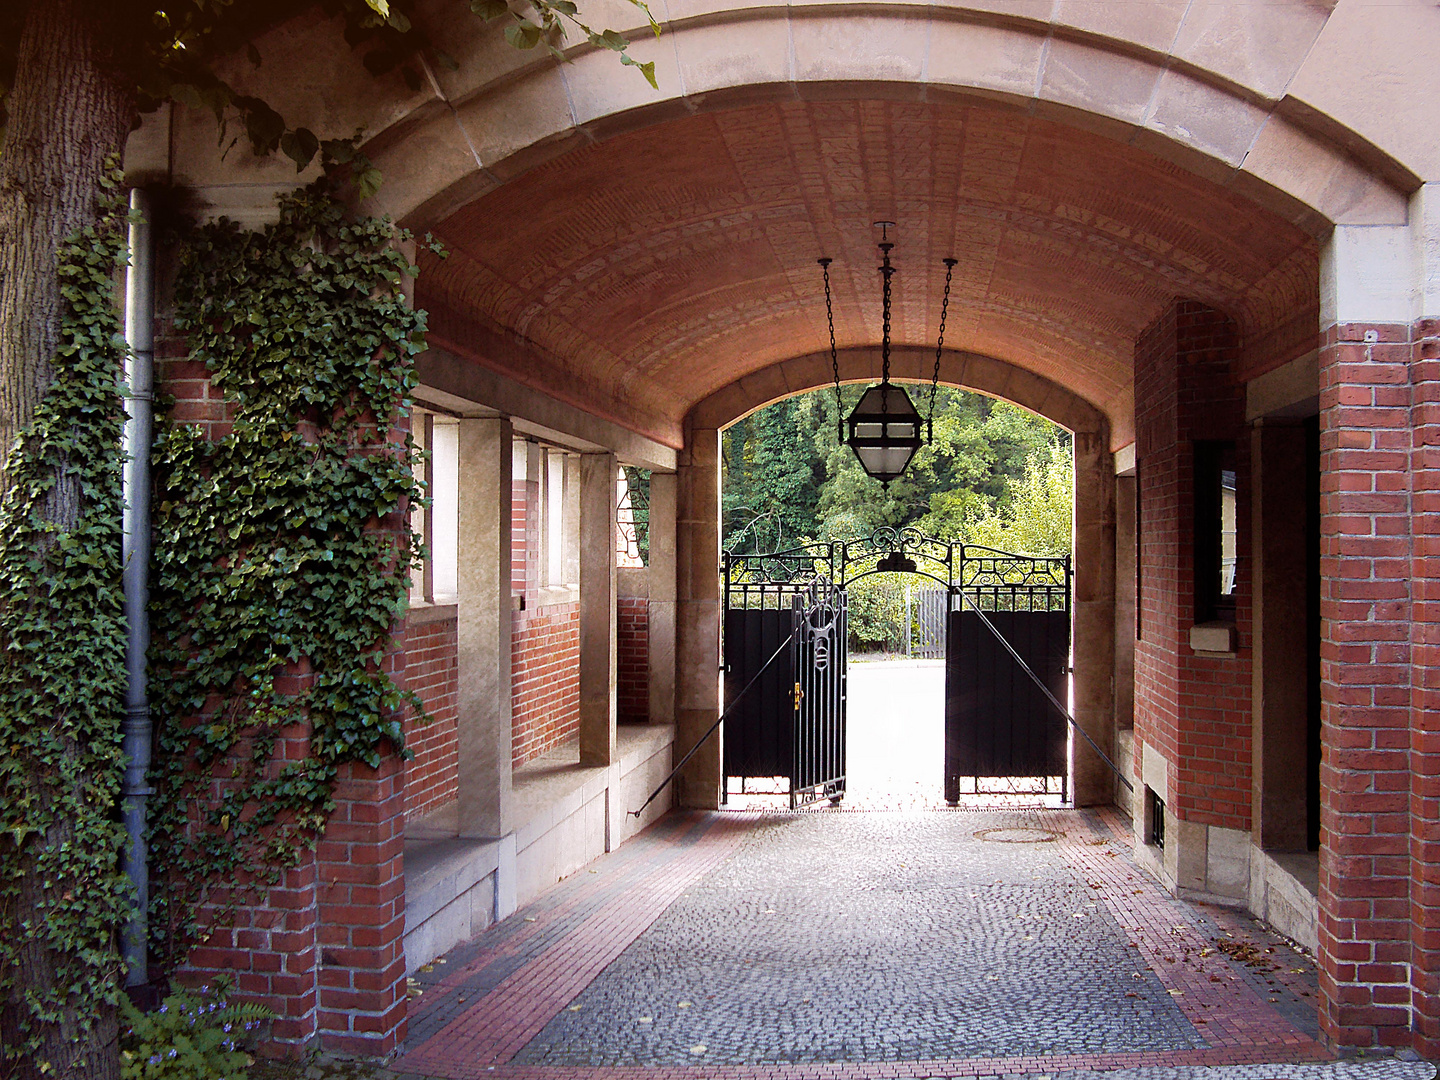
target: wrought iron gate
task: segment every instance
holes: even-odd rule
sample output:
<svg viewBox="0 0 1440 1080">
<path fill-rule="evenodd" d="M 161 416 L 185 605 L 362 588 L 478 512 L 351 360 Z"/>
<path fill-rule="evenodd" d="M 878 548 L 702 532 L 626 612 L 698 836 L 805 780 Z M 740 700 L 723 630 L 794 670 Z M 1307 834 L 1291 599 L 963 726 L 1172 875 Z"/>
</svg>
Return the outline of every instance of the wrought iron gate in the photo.
<svg viewBox="0 0 1440 1080">
<path fill-rule="evenodd" d="M 951 588 L 946 660 L 945 799 L 953 805 L 961 798 L 963 779 L 970 779 L 976 792 L 982 780 L 1040 779 L 1047 793 L 1056 779 L 1063 799 L 1068 798 L 1068 723 L 997 637 L 997 631 L 1061 704 L 1068 699 L 1071 611 L 1069 558 L 1030 557 L 968 545 L 960 553 L 958 582 Z"/>
<path fill-rule="evenodd" d="M 792 807 L 827 797 L 838 802 L 845 792 L 847 585 L 875 573 L 901 572 L 941 585 L 946 667 L 944 796 L 954 804 L 967 777 L 976 791 L 982 779 L 1041 779 L 1047 792 L 1056 779 L 1063 798 L 1068 796 L 1068 720 L 1045 696 L 1009 649 L 1034 671 L 1060 704 L 1068 699 L 1071 570 L 1069 558 L 1027 556 L 936 540 L 911 529 L 883 529 L 871 536 L 846 542 L 813 544 L 774 554 L 725 554 L 723 774 L 727 797 L 730 779 L 786 778 Z"/>
<path fill-rule="evenodd" d="M 784 556 L 765 557 L 765 564 L 746 565 L 747 556 L 727 556 L 723 648 L 725 721 L 722 735 L 723 791 L 728 799 L 730 779 L 762 778 L 786 777 L 791 808 L 828 798 L 837 803 L 845 792 L 846 648 L 846 594 L 827 578 L 816 574 L 800 560 L 785 561 Z"/>
</svg>

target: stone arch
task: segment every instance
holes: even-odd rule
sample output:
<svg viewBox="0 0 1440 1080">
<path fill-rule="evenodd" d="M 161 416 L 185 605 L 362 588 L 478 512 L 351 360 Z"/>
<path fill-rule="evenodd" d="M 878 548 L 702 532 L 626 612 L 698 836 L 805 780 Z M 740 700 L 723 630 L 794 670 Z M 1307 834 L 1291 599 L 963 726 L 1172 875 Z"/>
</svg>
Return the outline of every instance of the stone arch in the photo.
<svg viewBox="0 0 1440 1080">
<path fill-rule="evenodd" d="M 1078 434 L 1097 437 L 1110 434 L 1105 414 L 1076 393 L 1053 381 L 999 359 L 957 350 L 947 350 L 941 357 L 939 380 L 944 385 L 970 390 L 1016 404 Z M 788 397 L 830 385 L 833 381 L 829 352 L 815 352 L 791 358 L 745 376 L 707 397 L 691 410 L 691 427 L 719 430 L 761 408 Z M 892 353 L 892 377 L 901 382 L 928 384 L 934 369 L 934 352 L 903 346 Z M 879 380 L 877 350 L 854 348 L 836 351 L 841 383 L 865 383 Z"/>
<path fill-rule="evenodd" d="M 964 3 L 886 6 L 876 11 L 822 3 L 806 9 L 702 2 L 674 5 L 663 36 L 654 40 L 640 24 L 629 27 L 635 56 L 656 62 L 660 89 L 654 91 L 604 52 L 581 46 L 564 66 L 503 55 L 488 41 L 461 33 L 494 65 L 483 78 L 437 76 L 435 101 L 376 132 L 372 153 L 391 180 L 373 205 L 423 228 L 471 200 L 578 145 L 606 140 L 681 115 L 704 113 L 753 102 L 872 96 L 892 100 L 938 101 L 950 97 L 983 100 L 1092 131 L 1152 153 L 1239 192 L 1319 236 L 1332 224 L 1395 224 L 1404 220 L 1405 197 L 1420 184 L 1416 173 L 1379 144 L 1297 102 L 1288 91 L 1324 18 L 1300 12 L 1289 26 L 1248 26 L 1243 15 L 1191 33 L 1238 36 L 1253 53 L 1239 62 L 1195 40 L 1167 42 L 1162 31 L 1127 17 L 999 16 Z M 1274 34 L 1288 38 L 1274 56 L 1259 55 L 1277 44 Z"/>
</svg>

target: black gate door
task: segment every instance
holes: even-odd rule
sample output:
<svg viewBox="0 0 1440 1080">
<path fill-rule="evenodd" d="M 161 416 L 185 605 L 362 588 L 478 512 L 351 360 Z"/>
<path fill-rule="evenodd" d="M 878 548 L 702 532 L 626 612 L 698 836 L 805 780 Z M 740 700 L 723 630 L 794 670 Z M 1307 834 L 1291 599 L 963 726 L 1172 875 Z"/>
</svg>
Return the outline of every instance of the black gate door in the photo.
<svg viewBox="0 0 1440 1080">
<path fill-rule="evenodd" d="M 785 778 L 792 808 L 827 797 L 838 802 L 845 790 L 846 655 L 846 605 L 844 592 L 822 577 L 804 583 L 746 580 L 740 557 L 727 556 L 723 648 L 725 722 L 722 729 L 722 761 L 726 794 L 732 779 L 764 778 Z"/>
<path fill-rule="evenodd" d="M 1020 556 L 966 545 L 961 553 L 959 583 L 951 589 L 946 653 L 945 798 L 954 805 L 962 794 L 962 780 L 969 777 L 976 791 L 982 779 L 1037 778 L 1049 789 L 1052 778 L 1058 778 L 1062 797 L 1068 797 L 1067 722 L 982 619 L 977 608 L 1062 704 L 1068 700 L 1070 636 L 1070 559 Z"/>
<path fill-rule="evenodd" d="M 800 624 L 794 642 L 795 701 L 790 778 L 791 807 L 825 798 L 838 802 L 845 792 L 846 763 L 847 615 L 846 593 L 827 582 L 807 609 L 805 596 L 794 597 L 792 618 Z"/>
</svg>

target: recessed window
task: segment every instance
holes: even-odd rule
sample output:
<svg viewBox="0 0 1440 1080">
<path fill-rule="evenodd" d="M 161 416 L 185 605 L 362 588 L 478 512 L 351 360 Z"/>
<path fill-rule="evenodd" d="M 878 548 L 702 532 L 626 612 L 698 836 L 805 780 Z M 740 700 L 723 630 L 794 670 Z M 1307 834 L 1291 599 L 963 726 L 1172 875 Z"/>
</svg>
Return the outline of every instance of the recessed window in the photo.
<svg viewBox="0 0 1440 1080">
<path fill-rule="evenodd" d="M 417 463 L 416 478 L 424 487 L 430 503 L 428 509 L 418 504 L 412 506 L 412 527 L 428 552 L 422 569 L 412 577 L 410 595 L 411 603 L 454 603 L 458 589 L 458 505 L 459 433 L 458 422 L 452 418 L 417 409 L 412 416 L 412 428 L 417 446 L 426 453 Z"/>
<path fill-rule="evenodd" d="M 1238 551 L 1237 502 L 1237 476 L 1234 442 L 1206 441 L 1195 443 L 1194 503 L 1195 555 L 1195 622 L 1234 622 L 1235 616 Z"/>
<path fill-rule="evenodd" d="M 1156 792 L 1147 786 L 1145 790 L 1146 800 L 1146 842 L 1163 850 L 1164 846 L 1165 806 L 1164 802 Z"/>
</svg>

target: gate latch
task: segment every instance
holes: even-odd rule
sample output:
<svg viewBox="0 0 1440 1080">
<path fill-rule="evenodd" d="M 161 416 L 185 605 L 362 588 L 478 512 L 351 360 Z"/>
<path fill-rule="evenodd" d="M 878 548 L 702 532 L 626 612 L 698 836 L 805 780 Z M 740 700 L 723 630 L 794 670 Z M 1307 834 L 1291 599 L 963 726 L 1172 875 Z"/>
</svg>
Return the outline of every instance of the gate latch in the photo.
<svg viewBox="0 0 1440 1080">
<path fill-rule="evenodd" d="M 800 683 L 795 682 L 793 692 L 793 706 L 796 711 L 799 711 L 801 701 L 805 695 Z"/>
</svg>

